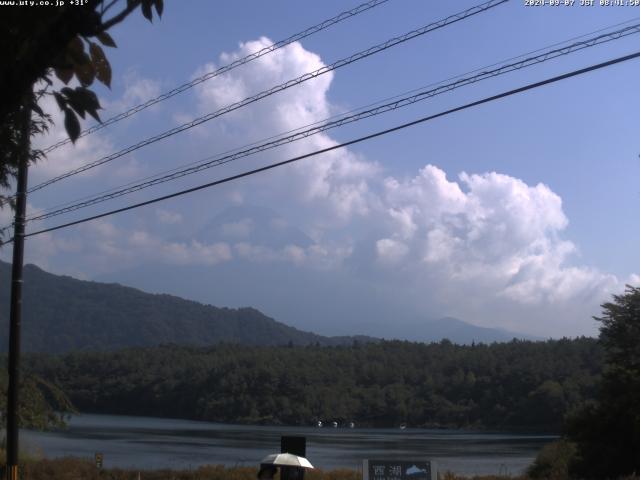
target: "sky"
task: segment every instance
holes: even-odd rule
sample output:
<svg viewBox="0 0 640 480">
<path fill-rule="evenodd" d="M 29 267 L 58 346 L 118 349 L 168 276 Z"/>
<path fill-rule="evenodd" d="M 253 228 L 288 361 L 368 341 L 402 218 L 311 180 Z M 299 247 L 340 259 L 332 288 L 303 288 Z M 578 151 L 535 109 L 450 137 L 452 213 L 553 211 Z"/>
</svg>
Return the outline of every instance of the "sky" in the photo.
<svg viewBox="0 0 640 480">
<path fill-rule="evenodd" d="M 174 199 L 27 239 L 26 260 L 54 273 L 90 280 L 118 282 L 153 292 L 168 293 L 219 306 L 252 306 L 285 323 L 324 334 L 374 334 L 388 337 L 403 336 L 432 319 L 452 316 L 480 326 L 498 327 L 546 338 L 596 334 L 599 306 L 630 284 L 640 284 L 640 227 L 638 223 L 640 152 L 637 131 L 640 96 L 637 89 L 640 60 L 634 60 L 469 109 L 279 168 Z M 29 211 L 34 213 L 268 138 L 426 86 L 624 22 L 619 28 L 640 22 L 640 6 L 528 6 L 522 1 L 512 1 L 313 79 L 29 195 Z M 162 19 L 151 24 L 137 12 L 110 32 L 119 48 L 106 50 L 113 69 L 112 89 L 94 84 L 107 118 L 357 5 L 355 1 L 181 2 L 167 1 Z M 29 171 L 31 186 L 397 36 L 478 4 L 470 1 L 438 2 L 391 0 L 364 13 L 201 84 L 132 117 L 56 150 Z M 340 143 L 553 76 L 638 51 L 639 34 L 458 89 L 402 109 L 336 129 L 80 211 L 27 225 L 34 231 L 187 188 Z M 57 121 L 47 138 L 34 138 L 35 147 L 45 147 L 65 136 L 55 102 L 45 97 L 43 105 Z M 10 259 L 10 248 L 4 247 L 1 258 Z M 8 211 L 2 211 L 3 225 L 9 221 Z"/>
</svg>

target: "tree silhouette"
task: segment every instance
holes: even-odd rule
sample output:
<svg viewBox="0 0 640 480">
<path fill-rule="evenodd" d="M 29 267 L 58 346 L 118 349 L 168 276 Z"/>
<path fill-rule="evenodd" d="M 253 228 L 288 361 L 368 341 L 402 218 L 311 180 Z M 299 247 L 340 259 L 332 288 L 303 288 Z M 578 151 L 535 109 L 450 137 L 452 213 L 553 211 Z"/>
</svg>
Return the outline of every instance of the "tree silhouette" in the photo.
<svg viewBox="0 0 640 480">
<path fill-rule="evenodd" d="M 601 323 L 600 340 L 605 350 L 605 366 L 597 402 L 586 407 L 567 422 L 569 437 L 577 443 L 577 457 L 571 469 L 573 474 L 581 478 L 614 478 L 640 472 L 640 289 L 628 285 L 624 295 L 614 295 L 613 302 L 603 304 L 603 317 L 593 317 Z"/>
</svg>

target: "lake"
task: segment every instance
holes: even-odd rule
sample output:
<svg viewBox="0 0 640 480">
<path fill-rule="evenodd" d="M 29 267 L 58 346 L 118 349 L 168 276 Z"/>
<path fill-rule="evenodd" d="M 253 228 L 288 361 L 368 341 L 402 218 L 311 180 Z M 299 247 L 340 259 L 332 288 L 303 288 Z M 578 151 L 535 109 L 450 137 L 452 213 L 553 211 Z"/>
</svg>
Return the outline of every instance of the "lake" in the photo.
<svg viewBox="0 0 640 480">
<path fill-rule="evenodd" d="M 307 437 L 307 456 L 314 466 L 325 469 L 344 468 L 359 469 L 364 458 L 375 459 L 414 460 L 431 459 L 437 461 L 440 471 L 449 470 L 463 475 L 484 474 L 519 474 L 532 462 L 540 448 L 558 437 L 551 435 L 514 434 L 449 430 L 413 429 L 382 429 L 244 426 L 184 420 L 143 417 L 83 414 L 72 417 L 67 430 L 52 432 L 21 431 L 20 438 L 21 448 L 36 454 L 52 458 L 64 456 L 94 457 L 95 452 L 104 453 L 104 467 L 127 467 L 143 469 L 169 468 L 178 469 L 189 469 L 205 464 L 222 464 L 230 466 L 257 466 L 263 456 L 280 451 L 280 435 L 299 435 Z"/>
</svg>

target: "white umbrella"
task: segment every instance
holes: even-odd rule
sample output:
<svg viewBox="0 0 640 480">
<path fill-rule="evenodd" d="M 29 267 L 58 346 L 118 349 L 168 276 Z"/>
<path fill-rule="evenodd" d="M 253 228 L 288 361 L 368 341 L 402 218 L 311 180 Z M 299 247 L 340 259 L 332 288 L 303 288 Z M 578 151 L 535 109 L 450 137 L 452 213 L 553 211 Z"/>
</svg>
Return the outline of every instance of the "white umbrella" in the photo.
<svg viewBox="0 0 640 480">
<path fill-rule="evenodd" d="M 304 457 L 298 456 L 288 453 L 278 453 L 266 456 L 260 463 L 263 465 L 286 466 L 291 466 L 312 469 L 314 468 L 312 464 Z"/>
</svg>

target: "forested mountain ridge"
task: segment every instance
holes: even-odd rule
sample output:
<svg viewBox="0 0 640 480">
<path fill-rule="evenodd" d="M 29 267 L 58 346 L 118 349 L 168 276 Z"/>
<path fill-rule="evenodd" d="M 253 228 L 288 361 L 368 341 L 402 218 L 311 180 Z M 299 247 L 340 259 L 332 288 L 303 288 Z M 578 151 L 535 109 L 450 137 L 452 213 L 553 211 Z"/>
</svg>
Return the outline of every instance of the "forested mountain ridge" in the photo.
<svg viewBox="0 0 640 480">
<path fill-rule="evenodd" d="M 24 271 L 22 341 L 24 351 L 51 353 L 60 353 L 79 350 L 105 350 L 141 346 L 153 346 L 171 343 L 183 345 L 205 346 L 223 342 L 251 345 L 350 345 L 355 340 L 363 343 L 380 341 L 374 337 L 363 335 L 329 337 L 298 329 L 277 321 L 254 308 L 220 308 L 166 294 L 153 294 L 115 283 L 91 282 L 48 273 L 34 265 L 26 265 Z M 418 319 L 411 325 L 397 326 L 395 338 L 421 342 L 432 342 L 446 338 L 456 343 L 507 341 L 523 335 L 498 329 L 475 326 L 457 319 L 445 318 L 438 320 Z M 0 289 L 0 352 L 6 351 L 7 345 L 10 288 Z M 10 282 L 10 265 L 0 261 L 0 283 L 8 286 Z M 210 288 L 215 289 L 217 284 L 212 283 Z"/>
<path fill-rule="evenodd" d="M 301 345 L 314 344 L 327 345 L 350 344 L 355 340 L 364 342 L 376 340 L 366 336 L 346 337 L 327 337 L 296 329 L 279 322 L 252 308 L 228 309 L 206 305 L 165 294 L 151 294 L 117 284 L 109 284 L 79 280 L 66 276 L 52 275 L 33 265 L 26 265 L 24 270 L 25 282 L 23 295 L 22 350 L 29 352 L 59 353 L 80 350 L 109 350 L 127 347 L 172 344 L 202 346 L 225 342 L 253 345 Z M 6 351 L 8 343 L 9 287 L 0 290 L 0 351 Z M 0 283 L 10 285 L 10 265 L 0 261 Z"/>
<path fill-rule="evenodd" d="M 37 374 L 61 386 L 80 412 L 159 416 L 235 423 L 262 424 L 310 425 L 317 421 L 355 422 L 357 426 L 397 426 L 403 422 L 412 427 L 454 427 L 502 429 L 525 429 L 549 432 L 559 431 L 566 414 L 594 397 L 602 366 L 602 348 L 594 338 L 537 342 L 521 341 L 463 346 L 446 341 L 428 344 L 395 341 L 332 347 L 258 347 L 224 344 L 206 348 L 171 346 L 128 349 L 112 352 L 79 352 L 60 356 L 32 355 L 25 358 L 25 366 Z"/>
</svg>

